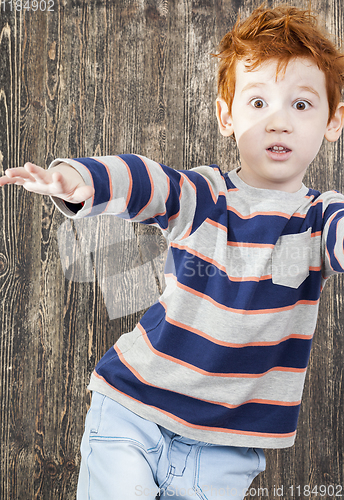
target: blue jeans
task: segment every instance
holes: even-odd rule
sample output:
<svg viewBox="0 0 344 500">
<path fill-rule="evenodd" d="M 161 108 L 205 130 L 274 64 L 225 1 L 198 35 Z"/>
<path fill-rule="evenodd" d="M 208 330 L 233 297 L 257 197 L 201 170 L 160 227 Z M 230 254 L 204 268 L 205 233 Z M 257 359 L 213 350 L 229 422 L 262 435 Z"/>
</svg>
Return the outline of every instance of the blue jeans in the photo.
<svg viewBox="0 0 344 500">
<path fill-rule="evenodd" d="M 257 449 L 215 445 L 182 437 L 154 423 L 144 419 L 107 397 L 95 392 L 92 396 L 92 403 L 86 419 L 85 430 L 81 446 L 82 458 L 76 500 L 152 500 L 156 498 L 177 498 L 181 500 L 213 499 L 224 498 L 234 500 L 244 499 L 246 490 L 257 475 L 266 468 L 263 450 Z"/>
</svg>

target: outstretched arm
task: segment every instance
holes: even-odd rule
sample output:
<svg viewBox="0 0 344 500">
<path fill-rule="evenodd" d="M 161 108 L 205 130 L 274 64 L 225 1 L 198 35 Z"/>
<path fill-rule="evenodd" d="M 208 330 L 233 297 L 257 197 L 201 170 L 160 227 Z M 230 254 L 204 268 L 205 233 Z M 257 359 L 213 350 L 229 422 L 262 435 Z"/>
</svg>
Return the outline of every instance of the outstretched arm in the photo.
<svg viewBox="0 0 344 500">
<path fill-rule="evenodd" d="M 84 201 L 91 197 L 94 193 L 94 188 L 86 185 L 82 177 L 77 170 L 65 163 L 61 163 L 50 169 L 46 170 L 32 163 L 28 162 L 23 167 L 19 167 L 6 170 L 4 176 L 0 177 L 0 187 L 9 184 L 22 185 L 26 190 L 45 195 L 55 196 L 71 203 L 79 203 Z"/>
</svg>

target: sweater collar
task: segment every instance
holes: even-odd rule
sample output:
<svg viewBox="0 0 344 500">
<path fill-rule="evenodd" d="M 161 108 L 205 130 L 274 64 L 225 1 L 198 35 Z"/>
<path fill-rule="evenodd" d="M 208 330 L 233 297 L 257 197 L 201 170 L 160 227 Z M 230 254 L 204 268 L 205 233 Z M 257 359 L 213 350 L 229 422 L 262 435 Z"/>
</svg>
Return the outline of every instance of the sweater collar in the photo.
<svg viewBox="0 0 344 500">
<path fill-rule="evenodd" d="M 238 175 L 240 167 L 235 168 L 237 169 L 231 170 L 228 174 L 229 178 L 231 181 L 239 190 L 244 191 L 248 195 L 257 198 L 264 199 L 268 199 L 290 200 L 290 201 L 295 200 L 302 198 L 306 196 L 309 190 L 302 182 L 301 188 L 297 191 L 292 193 L 284 191 L 278 190 L 273 190 L 253 187 L 245 183 Z"/>
</svg>

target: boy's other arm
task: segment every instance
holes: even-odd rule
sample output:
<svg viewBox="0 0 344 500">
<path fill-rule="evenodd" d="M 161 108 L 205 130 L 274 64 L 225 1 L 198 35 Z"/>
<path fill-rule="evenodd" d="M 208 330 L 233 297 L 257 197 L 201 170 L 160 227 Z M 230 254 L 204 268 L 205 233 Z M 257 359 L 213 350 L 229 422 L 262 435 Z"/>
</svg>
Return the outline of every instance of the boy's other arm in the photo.
<svg viewBox="0 0 344 500">
<path fill-rule="evenodd" d="M 86 185 L 82 177 L 76 169 L 66 163 L 61 163 L 50 169 L 46 170 L 32 163 L 28 162 L 22 167 L 7 169 L 4 176 L 0 177 L 0 187 L 9 184 L 22 185 L 25 189 L 39 194 L 53 196 L 62 199 L 71 203 L 80 203 L 85 201 L 94 194 L 94 188 Z"/>
</svg>

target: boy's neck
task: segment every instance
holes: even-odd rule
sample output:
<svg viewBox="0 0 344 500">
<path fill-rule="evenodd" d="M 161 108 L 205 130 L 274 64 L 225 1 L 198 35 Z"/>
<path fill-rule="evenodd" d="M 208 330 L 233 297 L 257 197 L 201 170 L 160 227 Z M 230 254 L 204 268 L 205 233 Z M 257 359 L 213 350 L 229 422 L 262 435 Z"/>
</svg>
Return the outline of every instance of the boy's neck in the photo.
<svg viewBox="0 0 344 500">
<path fill-rule="evenodd" d="M 286 192 L 291 193 L 295 193 L 302 188 L 302 181 L 296 180 L 288 184 L 275 182 L 268 181 L 270 180 L 263 181 L 260 179 L 255 179 L 254 176 L 250 175 L 246 172 L 240 167 L 237 173 L 238 177 L 246 184 L 252 187 L 261 189 L 274 190 Z"/>
</svg>

